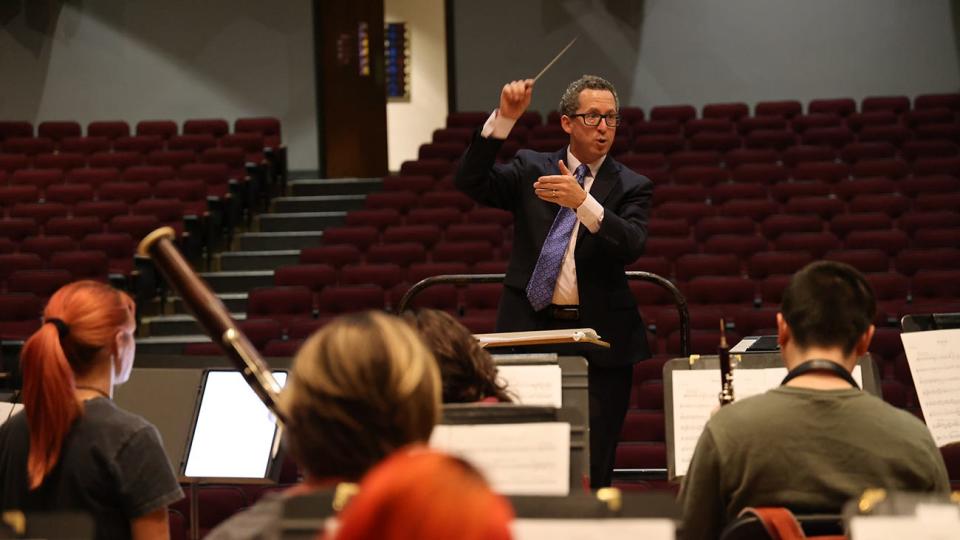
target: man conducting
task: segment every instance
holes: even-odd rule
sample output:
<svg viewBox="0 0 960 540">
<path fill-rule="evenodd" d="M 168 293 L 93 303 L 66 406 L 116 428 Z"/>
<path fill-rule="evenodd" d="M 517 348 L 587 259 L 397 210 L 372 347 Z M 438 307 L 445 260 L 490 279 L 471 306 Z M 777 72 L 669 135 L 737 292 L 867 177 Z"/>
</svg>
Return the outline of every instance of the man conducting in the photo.
<svg viewBox="0 0 960 540">
<path fill-rule="evenodd" d="M 944 462 L 926 426 L 912 415 L 860 390 L 851 375 L 858 358 L 866 352 L 874 332 L 875 297 L 868 283 L 856 269 L 842 263 L 818 261 L 795 273 L 783 296 L 781 310 L 777 317 L 778 339 L 788 374 L 780 387 L 722 408 L 708 421 L 700 437 L 682 489 L 684 539 L 713 539 L 747 506 L 784 506 L 796 513 L 839 513 L 844 503 L 872 487 L 896 490 L 949 493 L 949 481 Z"/>
<path fill-rule="evenodd" d="M 645 245 L 652 188 L 650 180 L 628 169 L 607 155 L 621 121 L 617 94 L 611 83 L 599 77 L 585 75 L 568 86 L 560 101 L 561 126 L 570 137 L 569 145 L 551 154 L 521 150 L 509 164 L 496 165 L 496 157 L 503 142 L 532 99 L 533 80 L 515 81 L 502 87 L 499 108 L 492 113 L 463 156 L 456 178 L 457 187 L 480 203 L 511 211 L 514 217 L 513 247 L 497 317 L 497 331 L 519 331 L 585 327 L 594 328 L 611 346 L 610 350 L 588 352 L 591 443 L 591 484 L 593 488 L 609 485 L 618 437 L 628 405 L 631 388 L 632 364 L 649 356 L 645 331 L 623 269 L 641 254 Z"/>
</svg>

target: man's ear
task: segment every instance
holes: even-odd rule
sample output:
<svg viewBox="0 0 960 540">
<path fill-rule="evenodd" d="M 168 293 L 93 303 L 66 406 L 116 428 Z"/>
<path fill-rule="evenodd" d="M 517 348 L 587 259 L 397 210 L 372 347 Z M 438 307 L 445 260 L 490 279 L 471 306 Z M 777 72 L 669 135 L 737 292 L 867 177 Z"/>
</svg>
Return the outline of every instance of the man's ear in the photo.
<svg viewBox="0 0 960 540">
<path fill-rule="evenodd" d="M 857 359 L 868 351 L 873 336 L 875 332 L 875 326 L 871 324 L 858 340 L 855 346 L 855 352 Z"/>
<path fill-rule="evenodd" d="M 560 119 L 562 129 L 569 134 L 572 132 L 572 125 L 573 119 L 563 114 Z"/>
<path fill-rule="evenodd" d="M 781 313 L 779 311 L 776 316 L 777 330 L 777 342 L 780 347 L 781 351 L 784 349 L 792 337 L 790 329 Z"/>
</svg>

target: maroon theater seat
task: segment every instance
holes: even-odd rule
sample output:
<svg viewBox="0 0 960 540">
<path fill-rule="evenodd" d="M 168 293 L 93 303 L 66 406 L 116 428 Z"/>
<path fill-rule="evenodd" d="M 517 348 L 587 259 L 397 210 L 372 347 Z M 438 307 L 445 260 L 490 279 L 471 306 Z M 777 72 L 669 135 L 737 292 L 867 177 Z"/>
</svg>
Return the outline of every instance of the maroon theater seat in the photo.
<svg viewBox="0 0 960 540">
<path fill-rule="evenodd" d="M 26 169 L 30 167 L 30 157 L 24 154 L 14 153 L 0 153 L 0 170 L 11 173 L 21 169 Z"/>
<path fill-rule="evenodd" d="M 675 170 L 673 173 L 675 183 L 680 184 L 688 184 L 699 185 L 708 187 L 721 182 L 729 180 L 729 173 L 726 169 L 715 166 L 686 166 Z"/>
<path fill-rule="evenodd" d="M 853 142 L 844 146 L 840 152 L 841 159 L 848 163 L 855 163 L 862 160 L 883 159 L 890 159 L 895 158 L 897 150 L 893 145 L 888 142 Z"/>
<path fill-rule="evenodd" d="M 301 286 L 306 287 L 312 291 L 317 292 L 336 283 L 336 270 L 331 264 L 300 264 L 294 265 L 283 266 L 276 268 L 274 276 L 274 286 Z"/>
<path fill-rule="evenodd" d="M 684 282 L 702 276 L 739 276 L 741 272 L 740 259 L 734 254 L 688 254 L 679 257 L 675 262 L 675 273 L 677 281 Z"/>
<path fill-rule="evenodd" d="M 441 241 L 434 246 L 432 252 L 432 259 L 436 262 L 463 262 L 470 265 L 480 262 L 486 262 L 494 259 L 493 249 L 488 242 L 482 241 L 469 241 L 457 242 Z"/>
<path fill-rule="evenodd" d="M 334 244 L 345 244 L 355 246 L 360 249 L 365 250 L 371 245 L 379 242 L 379 232 L 377 228 L 372 226 L 345 226 L 341 227 L 330 227 L 323 231 L 322 242 L 327 245 Z"/>
<path fill-rule="evenodd" d="M 112 182 L 101 185 L 98 191 L 98 199 L 102 201 L 122 201 L 128 205 L 132 205 L 138 201 L 151 197 L 153 193 L 152 187 L 145 182 Z"/>
<path fill-rule="evenodd" d="M 234 124 L 234 130 L 236 133 L 249 132 L 257 133 L 263 136 L 267 145 L 272 148 L 279 147 L 281 143 L 281 123 L 277 118 L 271 117 L 252 117 L 237 119 Z"/>
<path fill-rule="evenodd" d="M 924 211 L 908 212 L 900 216 L 898 223 L 898 228 L 907 232 L 912 235 L 921 230 L 945 228 L 953 228 L 960 227 L 960 212 L 949 210 L 941 211 Z"/>
<path fill-rule="evenodd" d="M 369 247 L 366 258 L 368 263 L 388 263 L 398 265 L 404 268 L 408 267 L 412 264 L 426 262 L 426 250 L 423 244 L 412 242 L 402 242 L 398 243 L 375 244 Z"/>
<path fill-rule="evenodd" d="M 781 235 L 785 233 L 814 232 L 819 232 L 823 230 L 823 221 L 817 214 L 807 215 L 774 214 L 765 218 L 761 225 L 761 229 L 765 238 L 772 241 L 777 239 Z"/>
<path fill-rule="evenodd" d="M 901 114 L 910 110 L 910 99 L 906 96 L 871 96 L 863 99 L 861 105 L 861 110 L 866 112 L 873 111 L 890 111 L 897 114 Z"/>
<path fill-rule="evenodd" d="M 67 152 L 52 154 L 39 154 L 35 156 L 33 162 L 36 169 L 58 169 L 62 171 L 66 171 L 87 166 L 84 154 Z"/>
<path fill-rule="evenodd" d="M 74 279 L 88 279 L 106 281 L 109 273 L 109 260 L 105 252 L 97 250 L 75 250 L 73 251 L 62 251 L 54 254 L 50 257 L 49 264 L 50 269 L 61 269 L 70 271 Z"/>
<path fill-rule="evenodd" d="M 157 135 L 138 135 L 136 136 L 125 136 L 117 138 L 113 143 L 113 150 L 118 151 L 135 152 L 145 154 L 155 151 L 163 151 L 165 139 Z"/>
<path fill-rule="evenodd" d="M 734 182 L 764 184 L 776 184 L 787 180 L 789 176 L 789 171 L 778 164 L 766 163 L 746 163 L 736 166 L 733 170 L 732 178 Z"/>
<path fill-rule="evenodd" d="M 804 181 L 793 181 L 781 182 L 770 187 L 769 190 L 771 196 L 775 201 L 783 203 L 794 197 L 801 197 L 810 196 L 819 197 L 828 196 L 831 192 L 831 188 L 829 184 L 820 180 L 806 180 Z"/>
<path fill-rule="evenodd" d="M 9 137 L 4 140 L 0 146 L 4 153 L 17 154 L 23 154 L 28 156 L 32 156 L 43 153 L 50 153 L 56 150 L 54 141 L 48 138 L 38 137 Z"/>
<path fill-rule="evenodd" d="M 21 240 L 20 245 L 20 251 L 26 253 L 33 253 L 48 261 L 53 253 L 64 252 L 76 249 L 76 245 L 73 239 L 68 236 L 57 235 L 53 236 L 46 235 L 44 236 L 30 236 Z"/>
<path fill-rule="evenodd" d="M 850 175 L 850 166 L 843 163 L 831 162 L 801 162 L 794 167 L 791 174 L 794 179 L 799 180 L 820 180 L 835 183 L 848 178 Z"/>
<path fill-rule="evenodd" d="M 839 115 L 833 114 L 816 113 L 810 114 L 797 115 L 792 119 L 791 124 L 792 128 L 798 133 L 804 134 L 808 131 L 814 129 L 839 127 L 843 125 L 843 120 Z M 818 143 L 805 143 L 806 144 L 812 144 L 816 145 Z"/>
<path fill-rule="evenodd" d="M 853 231 L 890 230 L 893 224 L 891 217 L 885 213 L 873 212 L 867 212 L 865 213 L 857 213 L 841 214 L 834 217 L 830 220 L 830 231 L 843 238 Z"/>
<path fill-rule="evenodd" d="M 57 217 L 49 219 L 44 226 L 44 233 L 47 235 L 63 235 L 68 236 L 75 242 L 80 240 L 88 234 L 93 234 L 103 232 L 103 224 L 98 217 L 88 216 L 85 217 Z"/>
<path fill-rule="evenodd" d="M 956 299 L 960 298 L 960 270 L 955 268 L 944 270 L 920 270 L 913 277 L 911 285 L 911 291 L 915 298 L 926 299 Z"/>
<path fill-rule="evenodd" d="M 130 125 L 125 121 L 93 121 L 88 124 L 87 129 L 87 133 L 88 137 L 104 137 L 110 140 L 113 140 L 119 137 L 130 135 Z"/>
<path fill-rule="evenodd" d="M 907 197 L 898 194 L 890 193 L 888 194 L 872 194 L 858 195 L 853 198 L 849 204 L 849 211 L 857 213 L 878 212 L 894 217 L 901 215 L 909 210 L 912 205 L 912 201 Z"/>
<path fill-rule="evenodd" d="M 46 121 L 38 124 L 37 129 L 37 136 L 51 139 L 55 141 L 59 141 L 67 137 L 78 137 L 82 135 L 82 129 L 80 124 L 75 121 Z"/>
<path fill-rule="evenodd" d="M 753 254 L 748 260 L 748 274 L 751 278 L 760 279 L 775 275 L 791 275 L 813 261 L 813 257 L 810 253 L 803 251 L 765 251 Z"/>
<path fill-rule="evenodd" d="M 34 133 L 33 127 L 31 123 L 26 121 L 0 121 L 0 142 L 11 137 L 33 137 Z"/>
<path fill-rule="evenodd" d="M 862 127 L 858 135 L 859 142 L 871 142 L 884 141 L 899 146 L 909 139 L 913 138 L 913 132 L 908 128 L 901 125 L 896 124 L 892 125 L 874 125 Z"/>
<path fill-rule="evenodd" d="M 758 184 L 730 183 L 725 183 L 714 185 L 710 192 L 710 199 L 714 205 L 719 205 L 729 200 L 740 200 L 757 199 L 766 200 L 768 197 L 768 192 L 765 186 Z"/>
<path fill-rule="evenodd" d="M 866 248 L 868 249 L 848 249 L 828 252 L 824 255 L 824 259 L 846 263 L 856 268 L 862 272 L 886 272 L 889 270 L 890 260 L 886 252 L 882 250 Z"/>
<path fill-rule="evenodd" d="M 689 224 L 685 219 L 663 218 L 654 217 L 649 219 L 647 223 L 647 232 L 649 236 L 666 237 L 687 237 L 690 232 L 690 228 Z"/>
<path fill-rule="evenodd" d="M 115 151 L 111 152 L 98 152 L 89 156 L 87 162 L 90 167 L 101 168 L 113 168 L 120 170 L 143 164 L 144 157 L 140 152 L 132 151 Z"/>
<path fill-rule="evenodd" d="M 923 194 L 955 193 L 960 191 L 960 179 L 952 175 L 940 174 L 939 175 L 917 176 L 903 179 L 898 182 L 900 192 L 910 197 L 916 197 Z"/>
<path fill-rule="evenodd" d="M 737 255 L 741 259 L 746 259 L 755 253 L 766 251 L 769 247 L 767 241 L 762 237 L 755 235 L 745 235 L 721 234 L 710 237 L 703 246 L 704 253 L 733 254 Z"/>
<path fill-rule="evenodd" d="M 795 100 L 783 100 L 781 101 L 770 101 L 758 102 L 755 106 L 754 112 L 755 116 L 777 116 L 786 118 L 790 118 L 802 113 L 802 106 L 800 102 Z"/>
<path fill-rule="evenodd" d="M 696 118 L 696 109 L 691 105 L 671 105 L 667 106 L 656 106 L 650 109 L 650 119 L 654 121 L 670 121 L 683 123 Z"/>
<path fill-rule="evenodd" d="M 36 187 L 42 191 L 51 185 L 63 183 L 64 179 L 63 171 L 56 169 L 22 169 L 14 172 L 10 179 L 11 185 L 31 185 Z"/>
<path fill-rule="evenodd" d="M 399 225 L 403 218 L 397 209 L 384 208 L 382 209 L 351 210 L 347 214 L 344 222 L 346 226 L 372 226 L 382 231 L 386 227 L 394 225 Z"/>
<path fill-rule="evenodd" d="M 789 167 L 796 167 L 799 163 L 818 162 L 833 162 L 836 158 L 836 152 L 833 148 L 824 146 L 819 146 L 798 145 L 789 148 L 784 151 L 782 155 L 783 164 Z"/>
<path fill-rule="evenodd" d="M 749 115 L 749 108 L 746 103 L 738 102 L 730 103 L 716 103 L 703 105 L 702 113 L 702 118 L 721 118 L 736 121 Z"/>
<path fill-rule="evenodd" d="M 441 234 L 441 230 L 437 225 L 423 224 L 419 225 L 409 225 L 389 227 L 383 231 L 383 243 L 400 243 L 413 242 L 429 247 L 439 241 Z"/>
<path fill-rule="evenodd" d="M 112 218 L 108 224 L 107 231 L 113 233 L 124 233 L 130 235 L 134 240 L 138 242 L 148 234 L 161 226 L 160 222 L 155 216 L 145 215 L 120 215 Z"/>
<path fill-rule="evenodd" d="M 914 242 L 915 247 L 926 248 L 960 248 L 960 229 L 954 228 L 933 228 L 929 229 L 922 229 L 915 232 L 914 237 Z"/>
<path fill-rule="evenodd" d="M 782 251 L 797 251 L 808 252 L 815 257 L 820 258 L 828 251 L 839 249 L 842 247 L 842 243 L 836 236 L 831 233 L 825 232 L 817 233 L 787 233 L 780 236 L 774 243 L 775 249 Z"/>
<path fill-rule="evenodd" d="M 808 113 L 812 113 L 833 114 L 841 116 L 847 116 L 852 113 L 856 112 L 856 102 L 851 98 L 834 98 L 830 99 L 814 99 L 808 105 Z"/>
<path fill-rule="evenodd" d="M 7 291 L 12 292 L 24 292 L 34 294 L 41 298 L 47 298 L 60 288 L 73 280 L 71 272 L 60 269 L 16 270 L 7 277 Z"/>
<path fill-rule="evenodd" d="M 755 116 L 753 117 L 744 117 L 739 119 L 738 124 L 738 131 L 744 135 L 756 130 L 785 130 L 789 124 L 785 118 L 777 116 Z"/>
<path fill-rule="evenodd" d="M 20 270 L 40 270 L 43 266 L 44 262 L 40 255 L 33 253 L 27 253 L 21 252 L 19 253 L 8 253 L 0 254 L 0 281 L 5 281 L 14 272 Z"/>
<path fill-rule="evenodd" d="M 134 239 L 127 233 L 98 233 L 96 234 L 89 234 L 80 241 L 79 248 L 83 250 L 98 250 L 104 252 L 109 258 L 110 273 L 123 274 L 129 276 L 133 269 L 133 260 L 135 248 Z"/>
<path fill-rule="evenodd" d="M 183 134 L 208 134 L 218 138 L 229 133 L 229 125 L 226 120 L 220 119 L 190 119 L 183 122 Z"/>
<path fill-rule="evenodd" d="M 377 285 L 386 290 L 402 282 L 404 278 L 404 273 L 399 265 L 390 263 L 369 263 L 344 266 L 340 272 L 340 284 L 345 285 L 363 285 L 370 284 Z"/>
<path fill-rule="evenodd" d="M 109 151 L 111 147 L 111 139 L 103 136 L 88 136 L 86 137 L 69 137 L 62 140 L 60 144 L 60 151 L 68 153 L 77 153 L 85 156 L 93 153 Z"/>
<path fill-rule="evenodd" d="M 960 94 L 954 93 L 945 93 L 943 94 L 925 94 L 916 96 L 914 100 L 914 109 L 946 108 L 955 111 L 960 111 Z"/>
<path fill-rule="evenodd" d="M 285 287 L 262 287 L 251 290 L 248 295 L 247 304 L 247 319 L 265 318 L 277 321 L 285 328 L 295 318 L 311 318 L 313 314 L 313 296 L 310 289 L 300 286 L 287 286 Z"/>
<path fill-rule="evenodd" d="M 97 168 L 75 169 L 66 173 L 66 183 L 87 184 L 96 189 L 104 183 L 113 182 L 120 180 L 119 172 L 116 168 L 109 167 L 105 168 Z"/>
<path fill-rule="evenodd" d="M 325 288 L 319 295 L 318 306 L 321 314 L 337 314 L 376 309 L 383 309 L 385 305 L 385 293 L 381 287 L 374 285 L 342 285 Z"/>
<path fill-rule="evenodd" d="M 407 161 L 401 164 L 400 174 L 405 175 L 422 175 L 431 176 L 437 180 L 454 171 L 453 166 L 450 161 L 443 159 L 423 159 L 425 160 Z"/>
<path fill-rule="evenodd" d="M 868 194 L 894 194 L 900 187 L 900 183 L 892 179 L 885 177 L 865 177 L 841 181 L 833 186 L 833 193 L 841 199 L 848 201 L 857 196 Z"/>
<path fill-rule="evenodd" d="M 28 236 L 39 234 L 40 228 L 37 221 L 32 218 L 26 218 L 9 217 L 4 219 L 0 219 L 0 238 L 6 238 L 16 242 L 20 241 Z"/>
<path fill-rule="evenodd" d="M 353 245 L 343 244 L 332 244 L 322 246 L 303 248 L 300 253 L 299 260 L 299 264 L 323 264 L 332 266 L 338 268 L 350 264 L 355 264 L 361 261 L 362 254 L 359 248 Z"/>
<path fill-rule="evenodd" d="M 633 150 L 638 153 L 661 153 L 668 154 L 678 151 L 685 149 L 686 142 L 683 136 L 679 134 L 641 134 L 634 139 Z"/>
<path fill-rule="evenodd" d="M 364 208 L 373 210 L 382 209 L 394 209 L 401 213 L 405 213 L 419 204 L 419 197 L 412 191 L 386 191 L 382 192 L 371 193 L 366 196 L 364 203 Z"/>
<path fill-rule="evenodd" d="M 40 328 L 41 317 L 43 309 L 43 300 L 32 293 L 7 293 L 0 295 L 0 339 L 9 340 L 24 340 Z"/>
<path fill-rule="evenodd" d="M 463 221 L 463 212 L 455 208 L 444 207 L 442 208 L 413 208 L 407 215 L 406 224 L 411 225 L 431 225 L 444 228 L 455 223 L 459 223 Z"/>
<path fill-rule="evenodd" d="M 11 218 L 28 218 L 34 220 L 34 222 L 41 226 L 50 219 L 56 217 L 65 217 L 69 215 L 69 207 L 61 203 L 49 202 L 51 203 L 22 203 L 16 204 L 10 209 L 9 214 Z"/>
<path fill-rule="evenodd" d="M 909 238 L 903 231 L 897 230 L 861 230 L 850 232 L 845 239 L 845 249 L 875 249 L 883 251 L 891 256 L 895 256 L 897 252 L 906 248 L 909 244 Z"/>
<path fill-rule="evenodd" d="M 867 127 L 876 126 L 893 126 L 897 124 L 899 120 L 899 115 L 890 111 L 872 111 L 868 112 L 853 113 L 847 117 L 847 125 L 852 129 L 858 132 Z"/>
<path fill-rule="evenodd" d="M 169 138 L 166 143 L 167 150 L 187 150 L 198 153 L 210 148 L 217 147 L 217 138 L 210 134 L 200 133 L 191 134 L 176 135 Z"/>
<path fill-rule="evenodd" d="M 466 212 L 475 207 L 474 200 L 462 192 L 456 191 L 434 191 L 423 194 L 420 199 L 420 206 L 423 208 L 454 208 L 461 212 Z"/>
<path fill-rule="evenodd" d="M 669 167 L 675 169 L 686 166 L 720 166 L 723 161 L 722 153 L 714 150 L 692 150 L 690 151 L 680 151 L 672 153 L 669 158 Z M 649 163 L 639 168 L 654 168 L 666 166 L 666 158 L 661 154 L 633 154 L 634 163 L 640 163 L 642 159 L 646 158 Z M 658 165 L 656 162 L 658 159 L 662 161 Z"/>
<path fill-rule="evenodd" d="M 126 203 L 119 201 L 92 201 L 79 203 L 74 207 L 73 214 L 76 217 L 96 217 L 105 223 L 109 221 L 114 217 L 129 214 L 129 207 Z"/>
<path fill-rule="evenodd" d="M 631 130 L 635 136 L 644 135 L 681 135 L 683 131 L 683 126 L 676 121 L 670 120 L 662 120 L 660 121 L 639 121 L 632 124 Z"/>
<path fill-rule="evenodd" d="M 748 217 L 726 216 L 704 217 L 698 221 L 694 230 L 694 235 L 697 240 L 702 242 L 714 235 L 723 234 L 732 234 L 749 235 L 754 233 L 756 229 L 756 225 L 754 220 Z"/>
<path fill-rule="evenodd" d="M 757 149 L 772 149 L 781 151 L 796 144 L 797 140 L 796 135 L 791 131 L 785 129 L 780 130 L 756 129 L 747 134 L 744 140 L 746 148 Z"/>
<path fill-rule="evenodd" d="M 748 217 L 758 222 L 773 214 L 779 213 L 781 209 L 779 204 L 771 200 L 758 200 L 754 199 L 740 200 L 736 199 L 727 201 L 720 206 L 720 215 L 732 217 Z"/>
<path fill-rule="evenodd" d="M 40 190 L 37 186 L 31 185 L 14 185 L 8 186 L 4 185 L 0 187 L 0 207 L 11 207 L 19 203 L 25 203 L 36 202 L 41 199 Z"/>
</svg>

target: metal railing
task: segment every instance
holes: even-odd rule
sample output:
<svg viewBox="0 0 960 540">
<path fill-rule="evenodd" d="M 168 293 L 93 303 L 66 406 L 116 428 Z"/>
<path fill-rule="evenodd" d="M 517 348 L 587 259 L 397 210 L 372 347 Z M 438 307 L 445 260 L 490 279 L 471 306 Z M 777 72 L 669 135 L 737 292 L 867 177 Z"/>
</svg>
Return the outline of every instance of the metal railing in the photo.
<svg viewBox="0 0 960 540">
<path fill-rule="evenodd" d="M 680 320 L 680 356 L 684 357 L 690 354 L 690 323 L 689 312 L 686 299 L 673 283 L 661 276 L 650 272 L 640 271 L 626 271 L 627 280 L 650 282 L 667 290 L 670 294 L 679 314 Z M 466 285 L 478 283 L 502 283 L 506 274 L 452 274 L 448 275 L 433 276 L 423 279 L 407 290 L 398 303 L 397 308 L 398 313 L 405 311 L 414 297 L 428 287 L 439 285 Z"/>
</svg>

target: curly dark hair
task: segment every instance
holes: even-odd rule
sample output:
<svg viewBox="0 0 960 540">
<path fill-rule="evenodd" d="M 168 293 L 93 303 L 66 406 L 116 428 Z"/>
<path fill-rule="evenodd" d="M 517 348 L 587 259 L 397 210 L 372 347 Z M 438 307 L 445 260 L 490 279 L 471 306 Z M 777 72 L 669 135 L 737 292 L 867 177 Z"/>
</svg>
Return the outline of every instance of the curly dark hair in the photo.
<svg viewBox="0 0 960 540">
<path fill-rule="evenodd" d="M 440 368 L 442 383 L 442 395 L 444 403 L 470 403 L 493 397 L 502 402 L 512 402 L 504 384 L 497 380 L 497 369 L 489 353 L 480 346 L 469 330 L 462 325 L 451 315 L 443 311 L 431 309 L 421 309 L 414 311 L 406 311 L 402 317 L 413 327 L 419 331 L 422 339 L 434 355 Z"/>
</svg>

